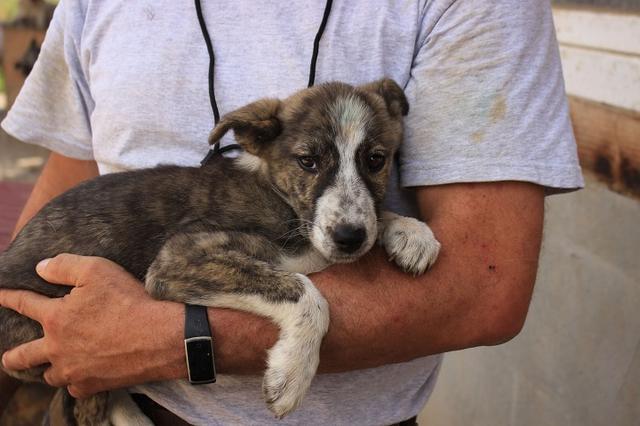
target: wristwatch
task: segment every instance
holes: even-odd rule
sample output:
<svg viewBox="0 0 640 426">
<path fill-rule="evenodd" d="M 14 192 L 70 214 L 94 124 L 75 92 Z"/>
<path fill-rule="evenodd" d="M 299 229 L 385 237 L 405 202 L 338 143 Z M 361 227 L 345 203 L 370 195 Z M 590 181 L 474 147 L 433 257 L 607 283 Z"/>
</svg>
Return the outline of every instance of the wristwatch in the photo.
<svg viewBox="0 0 640 426">
<path fill-rule="evenodd" d="M 212 338 L 208 319 L 207 308 L 203 306 L 186 304 L 185 307 L 185 336 L 184 340 L 186 359 L 189 381 L 192 385 L 201 384 L 215 383 L 216 379 L 216 373 Z"/>
</svg>

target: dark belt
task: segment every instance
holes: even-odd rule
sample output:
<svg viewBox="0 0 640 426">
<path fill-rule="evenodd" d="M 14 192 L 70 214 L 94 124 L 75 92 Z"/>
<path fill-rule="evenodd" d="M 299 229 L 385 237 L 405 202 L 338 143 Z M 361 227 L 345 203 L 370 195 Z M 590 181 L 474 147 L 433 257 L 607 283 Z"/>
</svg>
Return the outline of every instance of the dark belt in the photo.
<svg viewBox="0 0 640 426">
<path fill-rule="evenodd" d="M 156 426 L 189 426 L 190 424 L 181 418 L 177 416 L 145 395 L 143 394 L 131 394 L 133 399 L 147 417 L 149 417 Z M 403 421 L 389 426 L 416 426 L 418 425 L 416 416 Z"/>
</svg>

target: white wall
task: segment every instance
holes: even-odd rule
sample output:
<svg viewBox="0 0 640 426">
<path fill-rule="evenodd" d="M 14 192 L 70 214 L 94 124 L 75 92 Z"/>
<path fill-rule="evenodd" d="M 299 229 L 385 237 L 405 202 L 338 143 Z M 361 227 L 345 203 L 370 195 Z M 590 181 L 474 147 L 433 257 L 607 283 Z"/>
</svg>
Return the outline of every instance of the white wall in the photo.
<svg viewBox="0 0 640 426">
<path fill-rule="evenodd" d="M 572 95 L 640 112 L 640 15 L 608 13 L 585 10 L 575 10 L 559 8 L 554 10 L 554 17 L 562 60 L 567 92 Z"/>
</svg>

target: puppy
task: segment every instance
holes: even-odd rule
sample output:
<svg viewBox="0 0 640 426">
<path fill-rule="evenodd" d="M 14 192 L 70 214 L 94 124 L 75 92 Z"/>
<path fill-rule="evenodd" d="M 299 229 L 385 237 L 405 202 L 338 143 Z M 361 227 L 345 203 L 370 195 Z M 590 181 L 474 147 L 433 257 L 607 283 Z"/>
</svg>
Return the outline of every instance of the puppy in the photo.
<svg viewBox="0 0 640 426">
<path fill-rule="evenodd" d="M 270 410 L 279 418 L 297 408 L 311 383 L 319 362 L 319 347 L 329 325 L 328 305 L 306 274 L 318 271 L 333 263 L 353 262 L 368 251 L 377 239 L 403 271 L 421 275 L 436 259 L 440 245 L 424 222 L 380 211 L 392 162 L 403 137 L 402 117 L 408 113 L 408 104 L 401 88 L 393 80 L 385 79 L 358 88 L 340 83 L 328 83 L 301 91 L 284 100 L 263 99 L 227 114 L 211 132 L 210 143 L 215 143 L 231 129 L 244 151 L 236 160 L 218 156 L 201 168 L 166 166 L 102 176 L 82 184 L 55 199 L 27 224 L 0 259 L 0 285 L 5 288 L 33 290 L 51 297 L 60 297 L 69 291 L 68 287 L 47 284 L 33 272 L 38 260 L 65 252 L 104 257 L 117 262 L 143 282 L 149 294 L 157 299 L 248 311 L 272 319 L 281 329 L 280 339 L 270 350 L 262 388 Z M 10 348 L 42 336 L 42 329 L 37 323 L 10 310 L 0 309 L 0 355 Z M 25 380 L 41 380 L 46 366 L 25 371 L 8 373 Z M 86 418 L 78 401 L 75 408 L 76 419 Z M 97 403 L 104 396 L 97 396 L 91 403 L 93 413 Z"/>
</svg>

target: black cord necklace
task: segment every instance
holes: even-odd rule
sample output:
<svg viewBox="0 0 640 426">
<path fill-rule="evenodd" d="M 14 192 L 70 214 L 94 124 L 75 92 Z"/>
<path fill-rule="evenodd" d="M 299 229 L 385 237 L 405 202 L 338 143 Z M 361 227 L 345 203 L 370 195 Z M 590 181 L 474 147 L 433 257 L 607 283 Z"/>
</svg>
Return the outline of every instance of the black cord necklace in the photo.
<svg viewBox="0 0 640 426">
<path fill-rule="evenodd" d="M 220 115 L 215 95 L 214 80 L 214 73 L 215 57 L 211 40 L 204 18 L 201 4 L 201 0 L 195 0 L 195 6 L 198 20 L 207 49 L 209 56 L 208 85 L 209 95 L 215 125 L 217 125 L 220 119 Z M 316 65 L 319 52 L 319 47 L 320 41 L 325 29 L 332 6 L 332 0 L 327 0 L 325 6 L 323 17 L 314 40 L 313 50 L 309 72 L 308 87 L 313 86 L 315 81 Z M 221 148 L 219 142 L 216 142 L 201 162 L 201 166 L 204 166 L 214 155 L 223 153 L 228 151 L 242 149 L 238 144 L 232 144 Z"/>
</svg>

